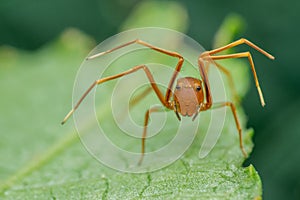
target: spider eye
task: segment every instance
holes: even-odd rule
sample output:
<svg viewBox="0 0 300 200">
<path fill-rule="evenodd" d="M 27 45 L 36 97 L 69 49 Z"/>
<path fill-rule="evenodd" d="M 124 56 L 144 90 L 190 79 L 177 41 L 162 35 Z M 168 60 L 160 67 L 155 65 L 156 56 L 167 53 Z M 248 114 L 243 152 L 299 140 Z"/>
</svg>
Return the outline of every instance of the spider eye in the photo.
<svg viewBox="0 0 300 200">
<path fill-rule="evenodd" d="M 178 90 L 181 88 L 178 84 L 176 87 L 177 91 Z"/>
<path fill-rule="evenodd" d="M 201 87 L 200 86 L 196 86 L 196 91 L 200 91 L 201 89 Z"/>
</svg>

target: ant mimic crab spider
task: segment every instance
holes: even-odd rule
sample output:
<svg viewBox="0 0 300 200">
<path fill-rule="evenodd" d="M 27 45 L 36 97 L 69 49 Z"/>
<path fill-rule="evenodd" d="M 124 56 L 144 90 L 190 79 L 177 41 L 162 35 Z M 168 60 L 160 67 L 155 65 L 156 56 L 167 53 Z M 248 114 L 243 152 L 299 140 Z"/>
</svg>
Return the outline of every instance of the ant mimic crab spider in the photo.
<svg viewBox="0 0 300 200">
<path fill-rule="evenodd" d="M 165 95 L 159 89 L 150 71 L 146 65 L 139 65 L 121 73 L 96 80 L 85 92 L 71 111 L 65 117 L 62 122 L 63 125 L 79 106 L 83 100 L 95 86 L 114 79 L 133 73 L 139 70 L 144 70 L 153 90 L 156 94 L 162 105 L 169 109 L 174 111 L 178 119 L 181 120 L 180 116 L 185 116 L 192 117 L 192 121 L 196 118 L 199 112 L 214 108 L 218 108 L 226 106 L 230 108 L 234 117 L 239 136 L 240 149 L 246 158 L 247 154 L 243 146 L 242 137 L 242 131 L 236 111 L 235 105 L 229 101 L 217 103 L 213 103 L 207 72 L 207 64 L 211 62 L 230 78 L 230 74 L 228 71 L 215 61 L 224 59 L 237 58 L 241 58 L 243 57 L 248 58 L 262 107 L 265 103 L 263 96 L 256 73 L 253 60 L 250 52 L 244 52 L 225 55 L 215 55 L 215 54 L 234 47 L 238 45 L 245 44 L 253 48 L 263 54 L 270 59 L 275 59 L 272 55 L 263 50 L 248 40 L 243 38 L 222 47 L 203 52 L 198 58 L 198 66 L 202 81 L 196 78 L 190 77 L 179 78 L 177 81 L 174 93 L 172 90 L 175 80 L 183 65 L 184 59 L 180 54 L 157 47 L 150 44 L 139 39 L 134 40 L 106 51 L 94 55 L 87 58 L 89 60 L 109 53 L 129 45 L 136 44 L 142 45 L 159 52 L 179 59 L 171 78 Z M 147 133 L 147 129 L 150 113 L 159 111 L 157 107 L 152 107 L 146 111 L 145 115 L 141 149 L 141 156 L 139 162 L 141 165 L 145 151 L 145 141 Z"/>
</svg>

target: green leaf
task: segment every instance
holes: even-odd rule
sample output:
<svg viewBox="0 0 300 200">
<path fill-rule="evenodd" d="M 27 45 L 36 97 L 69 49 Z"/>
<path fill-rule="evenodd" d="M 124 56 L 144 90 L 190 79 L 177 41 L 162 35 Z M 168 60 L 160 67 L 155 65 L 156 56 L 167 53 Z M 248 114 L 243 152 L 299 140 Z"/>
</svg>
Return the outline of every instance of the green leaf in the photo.
<svg viewBox="0 0 300 200">
<path fill-rule="evenodd" d="M 233 117 L 228 114 L 222 134 L 213 150 L 203 160 L 198 157 L 199 149 L 205 135 L 198 133 L 192 145 L 184 155 L 178 161 L 167 167 L 151 173 L 139 174 L 122 173 L 104 166 L 91 157 L 81 143 L 74 129 L 74 125 L 71 121 L 62 127 L 60 122 L 70 107 L 73 82 L 80 63 L 95 44 L 90 38 L 75 30 L 71 29 L 66 31 L 56 40 L 33 53 L 25 52 L 3 46 L 0 51 L 1 66 L 0 71 L 1 111 L 0 120 L 1 134 L 0 147 L 0 199 L 7 199 L 166 199 L 259 199 L 261 195 L 261 181 L 253 166 L 241 167 L 244 159 L 239 147 L 238 137 Z M 236 74 L 240 74 L 241 80 L 238 89 L 240 95 L 244 95 L 244 90 L 248 84 L 247 66 L 240 66 L 233 67 Z M 248 130 L 243 125 L 245 147 L 249 153 L 253 146 L 252 142 L 253 130 Z M 167 123 L 166 128 L 169 132 L 164 133 L 162 138 L 172 134 L 173 124 Z M 209 119 L 209 112 L 200 117 L 204 128 Z M 245 117 L 240 107 L 237 112 L 245 125 Z M 137 139 L 136 146 L 141 145 Z M 111 104 L 108 99 L 105 104 Z M 112 127 L 114 122 L 108 122 Z"/>
</svg>

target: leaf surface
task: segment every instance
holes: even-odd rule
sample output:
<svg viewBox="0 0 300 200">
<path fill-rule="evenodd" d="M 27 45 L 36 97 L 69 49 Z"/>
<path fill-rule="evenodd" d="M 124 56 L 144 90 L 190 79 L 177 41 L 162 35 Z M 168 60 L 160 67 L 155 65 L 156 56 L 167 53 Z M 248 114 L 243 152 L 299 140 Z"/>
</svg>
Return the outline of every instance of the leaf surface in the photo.
<svg viewBox="0 0 300 200">
<path fill-rule="evenodd" d="M 59 123 L 70 107 L 72 88 L 73 81 L 80 63 L 95 44 L 90 38 L 75 30 L 71 29 L 65 32 L 56 40 L 33 53 L 25 52 L 3 46 L 0 51 L 1 66 L 0 70 L 1 112 L 0 117 L 1 145 L 0 158 L 0 197 L 4 199 L 181 199 L 185 198 L 196 199 L 249 199 L 260 198 L 262 191 L 261 181 L 253 166 L 241 167 L 244 159 L 239 147 L 238 136 L 232 115 L 228 113 L 222 134 L 213 150 L 204 159 L 199 159 L 198 154 L 204 135 L 199 132 L 192 145 L 182 157 L 170 166 L 154 172 L 141 174 L 122 173 L 109 168 L 101 164 L 90 156 L 81 143 L 71 122 L 62 127 Z M 246 63 L 231 61 L 225 65 L 242 65 L 240 66 L 232 66 L 234 76 L 238 73 L 240 81 L 237 89 L 241 96 L 248 87 L 248 69 Z M 251 139 L 254 131 L 244 128 L 244 146 L 250 153 L 253 146 Z M 241 120 L 245 125 L 245 117 L 240 107 L 238 111 Z M 202 115 L 204 127 L 210 115 Z M 172 124 L 166 124 L 166 130 L 172 130 Z"/>
</svg>

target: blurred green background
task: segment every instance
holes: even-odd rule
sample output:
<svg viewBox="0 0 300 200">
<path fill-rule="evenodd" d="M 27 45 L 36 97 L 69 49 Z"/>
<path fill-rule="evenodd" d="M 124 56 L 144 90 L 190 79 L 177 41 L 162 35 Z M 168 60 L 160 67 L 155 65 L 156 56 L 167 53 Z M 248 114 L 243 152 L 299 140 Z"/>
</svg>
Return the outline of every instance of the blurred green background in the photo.
<svg viewBox="0 0 300 200">
<path fill-rule="evenodd" d="M 300 199 L 300 153 L 297 147 L 300 140 L 300 96 L 299 92 L 300 86 L 300 69 L 297 55 L 300 42 L 300 17 L 299 13 L 300 1 L 292 0 L 281 1 L 275 0 L 228 1 L 214 0 L 207 1 L 199 0 L 192 0 L 188 1 L 176 1 L 186 12 L 178 12 L 186 22 L 185 26 L 177 28 L 184 31 L 207 49 L 211 50 L 215 34 L 225 17 L 232 13 L 236 13 L 243 17 L 245 24 L 243 31 L 237 34 L 235 39 L 244 37 L 252 41 L 271 53 L 277 58 L 273 62 L 254 52 L 253 56 L 267 104 L 265 108 L 261 108 L 254 84 L 251 84 L 251 89 L 244 100 L 243 105 L 248 116 L 248 127 L 254 127 L 255 131 L 254 141 L 255 145 L 254 150 L 246 164 L 252 163 L 260 174 L 263 184 L 263 194 L 265 199 Z M 94 38 L 98 43 L 121 31 L 119 27 L 130 14 L 143 1 L 135 0 L 112 0 L 108 1 L 96 0 L 29 0 L 25 1 L 15 0 L 0 0 L 0 46 L 6 45 L 29 51 L 35 51 L 62 33 L 66 28 L 73 27 L 77 28 Z M 160 16 L 153 17 L 150 8 L 148 15 L 154 21 L 150 25 L 155 26 L 155 22 Z M 243 46 L 236 49 L 243 51 L 248 48 Z M 160 1 L 163 7 L 165 1 Z M 167 13 L 168 8 L 164 8 Z"/>
</svg>

